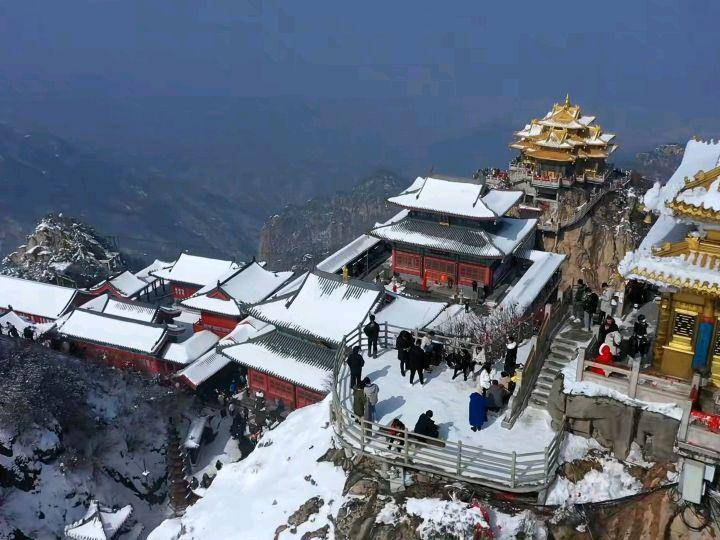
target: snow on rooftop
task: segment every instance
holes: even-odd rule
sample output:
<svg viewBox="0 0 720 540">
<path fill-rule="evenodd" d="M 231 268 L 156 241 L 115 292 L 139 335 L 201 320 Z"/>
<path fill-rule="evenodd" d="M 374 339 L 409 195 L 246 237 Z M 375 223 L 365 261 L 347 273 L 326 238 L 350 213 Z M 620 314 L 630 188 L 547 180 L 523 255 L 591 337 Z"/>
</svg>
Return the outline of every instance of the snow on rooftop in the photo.
<svg viewBox="0 0 720 540">
<path fill-rule="evenodd" d="M 220 283 L 222 290 L 229 294 L 233 299 L 245 304 L 253 304 L 261 301 L 265 299 L 279 288 L 292 277 L 293 272 L 289 271 L 277 272 L 273 272 L 266 269 L 256 262 L 252 262 L 241 271 L 225 281 Z"/>
<path fill-rule="evenodd" d="M 269 325 L 242 343 L 222 348 L 222 354 L 243 365 L 322 393 L 329 391 L 332 377 L 332 369 L 336 350 L 319 345 L 307 340 L 277 331 L 273 326 Z"/>
<path fill-rule="evenodd" d="M 11 311 L 6 313 L 0 317 L 0 328 L 4 329 L 9 323 L 16 328 L 21 335 L 24 329 L 29 326 L 35 326 L 32 322 L 25 319 L 17 315 L 15 312 Z"/>
<path fill-rule="evenodd" d="M 155 272 L 164 269 L 168 269 L 174 265 L 175 261 L 163 261 L 156 258 L 151 264 L 146 267 L 135 273 L 135 276 L 140 279 L 147 283 L 153 283 L 157 278 L 151 274 L 151 272 Z"/>
<path fill-rule="evenodd" d="M 500 303 L 501 308 L 514 308 L 518 313 L 523 313 L 531 306 L 542 290 L 565 259 L 566 255 L 534 250 L 529 250 L 524 256 L 531 260 L 532 264 L 505 296 Z"/>
<path fill-rule="evenodd" d="M 114 538 L 124 524 L 132 513 L 132 505 L 127 505 L 117 510 L 106 507 L 93 500 L 90 502 L 88 510 L 85 516 L 82 519 L 64 528 L 66 537 L 75 540 L 108 540 Z"/>
<path fill-rule="evenodd" d="M 330 423 L 328 398 L 323 402 L 305 407 L 293 412 L 275 429 L 266 433 L 252 453 L 242 461 L 224 465 L 202 498 L 187 509 L 183 517 L 168 520 L 148 535 L 148 540 L 186 540 L 204 538 L 245 538 L 249 540 L 272 538 L 277 528 L 286 523 L 289 516 L 311 497 L 319 497 L 324 502 L 318 513 L 305 523 L 298 526 L 293 537 L 301 538 L 305 534 L 329 524 L 328 515 L 336 515 L 344 500 L 342 493 L 346 478 L 344 471 L 330 462 L 319 460 L 332 445 L 333 430 Z"/>
<path fill-rule="evenodd" d="M 180 343 L 170 343 L 163 354 L 163 359 L 176 363 L 186 365 L 196 360 L 201 356 L 213 349 L 219 340 L 218 336 L 212 332 L 207 330 L 203 330 L 195 333 L 185 341 Z"/>
<path fill-rule="evenodd" d="M 227 300 L 223 298 L 213 297 L 206 294 L 197 294 L 184 299 L 180 303 L 181 305 L 188 308 L 201 311 L 206 311 L 214 313 L 236 317 L 242 314 L 237 302 L 233 299 Z"/>
<path fill-rule="evenodd" d="M 671 210 L 664 206 L 672 200 L 685 185 L 685 178 L 693 178 L 695 174 L 702 170 L 706 172 L 714 168 L 720 164 L 720 142 L 689 140 L 686 145 L 682 160 L 679 166 L 664 186 L 657 183 L 645 194 L 643 202 L 647 209 L 666 214 L 671 214 Z"/>
<path fill-rule="evenodd" d="M 171 281 L 193 285 L 203 286 L 216 283 L 219 278 L 229 271 L 240 267 L 237 264 L 231 261 L 196 256 L 183 253 L 174 264 L 171 268 L 163 268 L 151 272 L 151 275 Z"/>
<path fill-rule="evenodd" d="M 81 306 L 80 308 L 129 319 L 146 322 L 152 322 L 155 318 L 157 311 L 157 307 L 150 305 L 137 303 L 126 300 L 118 300 L 105 293 L 90 300 Z"/>
<path fill-rule="evenodd" d="M 228 356 L 224 355 L 213 348 L 176 374 L 188 380 L 195 388 L 221 370 L 233 360 Z M 219 344 L 221 347 L 240 343 L 244 342 L 251 337 L 257 335 L 258 330 L 268 326 L 264 323 L 256 320 L 249 317 L 238 324 L 232 332 L 220 340 Z"/>
<path fill-rule="evenodd" d="M 336 343 L 342 341 L 343 337 L 362 324 L 371 309 L 385 290 L 376 285 L 352 279 L 347 284 L 338 276 L 316 271 L 308 274 L 300 289 L 292 295 L 265 302 L 249 308 L 249 312 L 257 318 L 277 326 Z"/>
<path fill-rule="evenodd" d="M 337 273 L 345 266 L 361 255 L 369 250 L 381 241 L 377 238 L 364 234 L 354 240 L 329 256 L 321 262 L 317 264 L 316 268 L 323 271 L 331 273 Z M 409 212 L 406 210 L 402 210 L 388 220 L 382 223 L 376 223 L 375 227 L 387 225 L 399 221 L 407 216 Z"/>
<path fill-rule="evenodd" d="M 144 281 L 128 271 L 125 271 L 109 280 L 109 283 L 125 297 L 130 297 L 134 296 L 147 287 L 148 284 Z"/>
<path fill-rule="evenodd" d="M 381 325 L 387 322 L 390 325 L 402 328 L 411 329 L 422 329 L 433 321 L 448 307 L 449 303 L 410 298 L 399 294 L 388 293 L 385 300 L 375 313 L 376 322 Z"/>
<path fill-rule="evenodd" d="M 486 195 L 480 196 L 485 186 L 472 180 L 451 180 L 429 177 L 425 179 L 418 178 L 413 185 L 399 195 L 389 198 L 389 202 L 408 208 L 437 212 L 476 219 L 494 219 L 503 215 L 518 202 L 523 195 L 523 191 L 512 191 L 490 190 Z"/>
<path fill-rule="evenodd" d="M 702 186 L 681 192 L 677 197 L 677 201 L 685 203 L 699 208 L 703 208 L 716 211 L 720 211 L 720 177 L 711 183 L 708 189 Z"/>
<path fill-rule="evenodd" d="M 33 315 L 50 319 L 57 319 L 69 308 L 77 293 L 76 289 L 64 287 L 8 276 L 0 275 L 0 309 L 7 310 L 11 307 L 13 311 L 25 314 Z"/>
<path fill-rule="evenodd" d="M 295 277 L 290 280 L 273 294 L 269 296 L 269 299 L 277 298 L 297 291 L 303 283 L 309 272 L 304 272 Z"/>
<path fill-rule="evenodd" d="M 101 344 L 120 347 L 143 353 L 154 354 L 163 345 L 168 330 L 163 326 L 139 322 L 81 309 L 76 309 L 66 318 L 58 323 L 57 330 L 62 335 Z"/>
</svg>

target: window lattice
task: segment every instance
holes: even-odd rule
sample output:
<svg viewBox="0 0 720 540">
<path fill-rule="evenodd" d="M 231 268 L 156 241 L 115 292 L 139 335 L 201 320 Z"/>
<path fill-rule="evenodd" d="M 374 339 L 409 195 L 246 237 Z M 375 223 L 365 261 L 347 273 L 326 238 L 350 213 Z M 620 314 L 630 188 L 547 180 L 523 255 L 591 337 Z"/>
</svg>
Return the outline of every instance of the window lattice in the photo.
<svg viewBox="0 0 720 540">
<path fill-rule="evenodd" d="M 720 356 L 720 330 L 719 328 L 716 332 L 713 354 L 716 356 Z"/>
<path fill-rule="evenodd" d="M 673 334 L 689 338 L 692 338 L 694 332 L 696 317 L 691 315 L 676 313 L 673 331 Z"/>
</svg>

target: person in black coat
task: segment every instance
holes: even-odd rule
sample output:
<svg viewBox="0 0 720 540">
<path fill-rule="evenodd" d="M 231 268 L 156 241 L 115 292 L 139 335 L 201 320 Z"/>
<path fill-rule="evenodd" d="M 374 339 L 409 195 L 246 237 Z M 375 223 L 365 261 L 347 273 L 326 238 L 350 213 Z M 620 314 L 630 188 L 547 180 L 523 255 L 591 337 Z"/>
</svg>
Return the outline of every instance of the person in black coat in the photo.
<svg viewBox="0 0 720 540">
<path fill-rule="evenodd" d="M 378 341 L 380 330 L 380 325 L 375 321 L 375 317 L 372 313 L 369 317 L 370 321 L 364 328 L 363 330 L 368 339 L 368 354 L 375 358 L 377 357 L 377 349 Z"/>
<path fill-rule="evenodd" d="M 422 386 L 424 383 L 424 377 L 423 372 L 425 361 L 425 354 L 420 345 L 421 342 L 419 338 L 410 348 L 408 355 L 408 367 L 410 371 L 410 384 L 413 385 L 416 373 Z"/>
<path fill-rule="evenodd" d="M 618 327 L 616 321 L 612 316 L 608 316 L 600 327 L 598 333 L 598 344 L 603 344 L 607 335 L 608 334 L 615 331 L 618 331 Z"/>
<path fill-rule="evenodd" d="M 470 353 L 466 348 L 462 348 L 457 355 L 452 379 L 454 380 L 461 371 L 464 376 L 464 381 L 467 381 L 468 373 L 473 370 L 473 364 L 472 357 Z"/>
<path fill-rule="evenodd" d="M 633 334 L 629 341 L 630 351 L 629 349 L 630 356 L 634 357 L 638 355 L 643 359 L 649 350 L 648 325 L 646 318 L 643 314 L 639 314 L 634 324 L 633 330 Z"/>
<path fill-rule="evenodd" d="M 591 331 L 593 319 L 598 307 L 599 299 L 598 295 L 595 292 L 588 288 L 585 295 L 583 302 L 584 322 L 584 326 L 587 331 Z"/>
<path fill-rule="evenodd" d="M 361 350 L 359 346 L 354 346 L 351 353 L 347 358 L 346 362 L 349 367 L 351 376 L 350 382 L 352 389 L 360 385 L 362 380 L 362 368 L 364 365 L 364 360 L 361 354 Z"/>
<path fill-rule="evenodd" d="M 429 410 L 421 414 L 417 422 L 413 431 L 418 434 L 423 435 L 428 437 L 439 438 L 439 429 L 436 423 L 432 420 L 433 414 L 433 410 Z"/>
<path fill-rule="evenodd" d="M 409 350 L 413 343 L 412 335 L 406 330 L 402 330 L 398 335 L 396 339 L 396 348 L 398 352 L 398 359 L 400 363 L 401 374 L 404 377 L 408 368 Z"/>
<path fill-rule="evenodd" d="M 509 335 L 507 338 L 504 364 L 503 371 L 511 375 L 515 373 L 517 360 L 517 343 L 512 335 Z"/>
</svg>

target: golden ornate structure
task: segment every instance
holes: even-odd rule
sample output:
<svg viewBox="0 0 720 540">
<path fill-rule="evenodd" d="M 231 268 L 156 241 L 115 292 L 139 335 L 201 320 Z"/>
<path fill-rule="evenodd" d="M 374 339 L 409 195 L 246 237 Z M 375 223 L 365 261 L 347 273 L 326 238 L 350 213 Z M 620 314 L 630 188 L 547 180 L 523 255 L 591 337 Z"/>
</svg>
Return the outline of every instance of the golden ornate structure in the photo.
<svg viewBox="0 0 720 540">
<path fill-rule="evenodd" d="M 551 110 L 541 119 L 535 119 L 514 135 L 518 138 L 509 147 L 520 150 L 522 162 L 537 174 L 545 175 L 551 178 L 562 177 L 574 177 L 581 180 L 585 176 L 596 178 L 603 170 L 605 161 L 618 146 L 611 142 L 616 136 L 611 133 L 605 133 L 600 126 L 594 124 L 595 116 L 583 115 L 580 106 L 572 104 L 568 95 L 562 104 L 555 103 Z"/>
<path fill-rule="evenodd" d="M 666 291 L 662 295 L 654 349 L 655 359 L 664 373 L 685 379 L 693 378 L 693 360 L 696 355 L 701 324 L 705 323 L 707 335 L 712 331 L 707 354 L 711 368 L 710 380 L 716 386 L 720 386 L 720 166 L 707 172 L 699 171 L 691 178 L 685 177 L 684 182 L 664 206 L 673 212 L 673 219 L 685 229 L 685 238 L 679 241 L 663 242 L 651 248 L 649 253 L 640 253 L 632 257 L 624 273 L 626 277 L 643 280 L 659 286 Z"/>
</svg>

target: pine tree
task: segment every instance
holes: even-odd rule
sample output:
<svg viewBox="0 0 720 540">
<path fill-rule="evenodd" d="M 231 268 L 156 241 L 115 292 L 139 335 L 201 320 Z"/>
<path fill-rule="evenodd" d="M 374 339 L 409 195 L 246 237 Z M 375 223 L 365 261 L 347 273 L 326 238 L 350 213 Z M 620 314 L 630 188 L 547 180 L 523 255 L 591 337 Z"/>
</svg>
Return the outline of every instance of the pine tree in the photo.
<svg viewBox="0 0 720 540">
<path fill-rule="evenodd" d="M 175 423 L 170 419 L 168 434 L 167 465 L 167 476 L 169 484 L 169 504 L 175 516 L 180 516 L 185 513 L 186 508 L 194 502 L 195 498 L 188 481 L 189 471 L 185 454 Z"/>
</svg>

